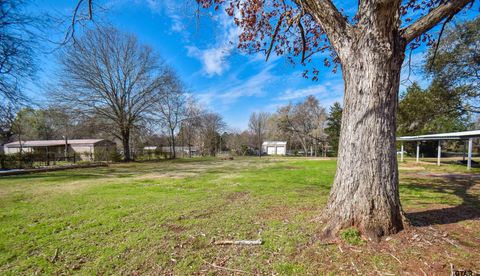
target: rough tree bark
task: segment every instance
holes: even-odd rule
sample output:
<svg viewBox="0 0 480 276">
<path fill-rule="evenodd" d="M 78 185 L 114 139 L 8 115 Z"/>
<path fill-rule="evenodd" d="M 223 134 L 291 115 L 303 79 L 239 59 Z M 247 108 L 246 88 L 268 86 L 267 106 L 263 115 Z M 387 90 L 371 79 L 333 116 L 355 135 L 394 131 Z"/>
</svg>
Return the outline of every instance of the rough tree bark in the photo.
<svg viewBox="0 0 480 276">
<path fill-rule="evenodd" d="M 176 151 L 175 136 L 174 129 L 172 128 L 170 128 L 171 147 L 171 159 L 176 159 Z"/>
<path fill-rule="evenodd" d="M 323 235 L 330 237 L 336 234 L 340 229 L 355 226 L 366 236 L 375 240 L 382 236 L 398 232 L 404 228 L 404 217 L 399 198 L 398 181 L 398 171 L 396 153 L 396 117 L 401 67 L 404 59 L 406 46 L 409 42 L 434 26 L 448 15 L 455 14 L 470 1 L 466 0 L 451 1 L 438 7 L 406 29 L 400 29 L 400 0 L 359 1 L 358 24 L 352 27 L 337 10 L 331 1 L 300 0 L 302 6 L 324 29 L 340 60 L 345 85 L 344 104 L 336 175 L 327 206 L 321 217 L 326 223 Z"/>
<path fill-rule="evenodd" d="M 396 113 L 401 67 L 404 57 L 404 43 L 398 39 L 387 39 L 368 35 L 359 38 L 345 55 L 355 55 L 355 59 L 342 64 L 343 76 L 345 83 L 345 93 L 339 149 L 337 173 L 324 216 L 328 219 L 326 234 L 334 233 L 340 229 L 351 226 L 356 226 L 365 234 L 370 237 L 377 237 L 398 232 L 403 229 L 401 205 L 399 198 L 395 135 L 396 129 Z M 373 50 L 367 45 L 385 43 L 389 46 L 382 49 Z"/>
<path fill-rule="evenodd" d="M 131 161 L 130 146 L 130 132 L 129 130 L 125 130 L 121 132 L 122 138 L 122 143 L 124 155 L 124 161 L 127 162 Z"/>
</svg>

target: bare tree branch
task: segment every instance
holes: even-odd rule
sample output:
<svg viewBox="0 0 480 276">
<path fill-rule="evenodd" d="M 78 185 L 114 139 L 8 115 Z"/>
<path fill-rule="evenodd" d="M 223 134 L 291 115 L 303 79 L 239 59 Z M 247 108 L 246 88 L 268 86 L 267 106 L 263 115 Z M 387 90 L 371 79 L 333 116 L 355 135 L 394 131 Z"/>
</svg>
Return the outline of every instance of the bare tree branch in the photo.
<svg viewBox="0 0 480 276">
<path fill-rule="evenodd" d="M 286 14 L 282 14 L 279 19 L 276 26 L 273 34 L 272 35 L 270 45 L 266 53 L 266 61 L 268 61 L 272 49 L 277 35 L 279 31 L 282 21 L 285 15 Z"/>
<path fill-rule="evenodd" d="M 451 1 L 445 1 L 426 15 L 421 18 L 409 26 L 404 28 L 400 30 L 400 32 L 405 41 L 408 43 L 417 37 L 426 32 L 435 26 L 443 20 L 458 13 L 460 11 L 469 3 L 473 2 L 473 0 L 453 0 Z"/>
<path fill-rule="evenodd" d="M 434 65 L 436 56 L 441 40 L 443 34 L 445 29 L 445 26 L 453 19 L 454 15 L 455 14 L 451 14 L 444 22 L 442 25 L 437 41 L 434 50 L 432 60 L 431 67 Z"/>
</svg>

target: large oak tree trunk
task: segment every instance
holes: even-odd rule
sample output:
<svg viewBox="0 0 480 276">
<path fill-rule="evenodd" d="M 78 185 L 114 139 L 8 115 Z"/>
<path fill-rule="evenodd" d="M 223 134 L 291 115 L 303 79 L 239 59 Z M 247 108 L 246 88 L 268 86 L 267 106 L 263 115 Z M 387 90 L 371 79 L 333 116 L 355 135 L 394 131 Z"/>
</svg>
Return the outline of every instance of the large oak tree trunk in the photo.
<svg viewBox="0 0 480 276">
<path fill-rule="evenodd" d="M 175 136 L 174 129 L 170 129 L 171 143 L 171 159 L 176 159 L 176 151 Z"/>
<path fill-rule="evenodd" d="M 333 235 L 339 230 L 346 227 L 355 226 L 367 237 L 376 239 L 381 236 L 395 233 L 403 229 L 403 214 L 399 198 L 395 134 L 396 130 L 396 116 L 401 66 L 404 58 L 404 49 L 403 42 L 394 38 L 389 41 L 384 41 L 377 38 L 367 37 L 361 39 L 345 52 L 342 53 L 342 69 L 345 86 L 344 107 L 342 122 L 336 175 L 328 203 L 323 215 L 327 223 L 324 234 Z"/>
<path fill-rule="evenodd" d="M 122 143 L 124 155 L 124 161 L 128 162 L 131 161 L 130 146 L 130 133 L 128 130 L 122 132 Z"/>
</svg>

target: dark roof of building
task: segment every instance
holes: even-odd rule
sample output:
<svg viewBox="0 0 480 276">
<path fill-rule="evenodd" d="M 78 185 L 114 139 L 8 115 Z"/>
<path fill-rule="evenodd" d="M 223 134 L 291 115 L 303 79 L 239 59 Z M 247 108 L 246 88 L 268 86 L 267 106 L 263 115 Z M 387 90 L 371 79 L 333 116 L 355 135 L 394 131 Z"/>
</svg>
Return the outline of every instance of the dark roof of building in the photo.
<svg viewBox="0 0 480 276">
<path fill-rule="evenodd" d="M 57 146 L 61 146 L 65 145 L 65 140 L 32 140 L 30 141 L 22 141 L 21 146 L 24 147 L 42 147 Z M 108 141 L 109 140 L 101 139 L 68 139 L 67 142 L 70 145 L 93 145 L 100 142 L 104 141 Z M 20 143 L 19 141 L 15 141 L 15 142 L 8 143 L 3 146 L 7 147 L 14 148 L 20 147 Z"/>
</svg>

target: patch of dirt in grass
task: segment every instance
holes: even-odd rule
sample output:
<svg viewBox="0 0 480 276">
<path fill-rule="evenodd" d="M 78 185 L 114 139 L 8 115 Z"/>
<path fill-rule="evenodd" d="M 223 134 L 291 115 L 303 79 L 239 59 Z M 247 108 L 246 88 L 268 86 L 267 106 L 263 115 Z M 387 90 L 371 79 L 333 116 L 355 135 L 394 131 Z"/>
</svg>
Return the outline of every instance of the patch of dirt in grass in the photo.
<svg viewBox="0 0 480 276">
<path fill-rule="evenodd" d="M 480 273 L 480 265 L 478 261 L 480 254 L 478 247 L 471 243 L 475 238 L 456 224 L 454 225 L 417 227 L 411 227 L 397 234 L 385 237 L 378 243 L 370 241 L 361 245 L 352 245 L 342 241 L 335 243 L 323 243 L 318 239 L 306 246 L 302 247 L 290 257 L 290 262 L 304 262 L 308 259 L 311 268 L 316 267 L 320 270 L 310 269 L 315 274 L 321 271 L 334 271 L 341 274 L 388 275 L 447 275 L 451 273 L 451 265 L 458 270 L 469 270 Z M 459 232 L 463 233 L 460 238 L 456 237 Z M 480 221 L 475 223 L 480 227 Z"/>
<path fill-rule="evenodd" d="M 301 168 L 293 166 L 281 166 L 283 167 L 279 167 L 283 170 L 297 170 L 301 169 Z"/>
<path fill-rule="evenodd" d="M 441 204 L 437 203 L 419 204 L 414 208 L 406 206 L 407 215 L 413 225 L 397 234 L 385 237 L 379 243 L 371 242 L 358 246 L 349 245 L 344 242 L 323 245 L 321 239 L 314 239 L 312 243 L 299 246 L 299 251 L 290 257 L 289 262 L 304 262 L 308 260 L 310 267 L 318 267 L 319 271 L 309 270 L 310 274 L 316 274 L 330 271 L 336 274 L 361 274 L 370 275 L 374 274 L 387 275 L 449 275 L 454 270 L 473 271 L 473 275 L 480 272 L 480 231 L 480 175 L 461 173 L 432 173 L 411 173 L 403 174 L 403 179 L 407 176 L 408 184 L 412 189 L 416 187 L 423 189 L 427 192 L 440 195 L 451 194 L 460 198 L 462 203 L 458 204 Z M 319 224 L 319 234 L 322 229 Z"/>
<path fill-rule="evenodd" d="M 59 184 L 55 184 L 39 185 L 33 189 L 29 187 L 23 187 L 23 185 L 13 186 L 0 190 L 0 197 L 8 196 L 14 193 L 20 193 L 18 192 L 29 194 L 36 196 L 43 195 L 51 193 L 75 193 L 82 190 L 95 186 L 107 180 L 96 180 L 95 182 L 87 180 L 81 180 L 77 181 L 64 182 Z"/>
<path fill-rule="evenodd" d="M 134 178 L 138 180 L 152 179 L 171 178 L 176 179 L 180 179 L 197 176 L 199 174 L 195 172 L 183 171 L 175 171 L 177 172 L 160 173 L 156 172 L 154 173 L 150 173 L 136 177 Z"/>
<path fill-rule="evenodd" d="M 205 219 L 209 218 L 215 213 L 219 212 L 220 209 L 221 211 L 222 206 L 217 207 L 219 208 L 212 208 L 201 210 L 193 210 L 185 214 L 180 215 L 178 218 L 178 220 L 200 219 Z"/>
<path fill-rule="evenodd" d="M 465 239 L 469 240 L 471 236 L 461 227 L 455 224 L 449 225 L 417 227 L 408 229 L 385 240 L 377 245 L 371 245 L 375 248 L 380 248 L 392 255 L 396 254 L 403 270 L 419 273 L 423 274 L 422 270 L 428 274 L 444 274 L 450 272 L 451 264 L 459 269 L 480 270 L 480 266 L 476 261 L 480 256 L 480 252 L 477 247 L 465 246 Z M 465 258 L 462 253 L 472 254 L 471 258 Z M 463 233 L 460 239 L 453 236 L 457 233 Z"/>
<path fill-rule="evenodd" d="M 162 226 L 168 230 L 173 232 L 176 233 L 180 233 L 186 230 L 187 230 L 187 228 L 181 225 L 172 223 L 166 223 L 162 225 Z"/>
<path fill-rule="evenodd" d="M 338 158 L 334 157 L 295 157 L 297 158 L 287 157 L 289 158 L 284 158 L 284 160 L 293 159 L 295 159 L 304 161 L 320 161 L 335 160 Z"/>
<path fill-rule="evenodd" d="M 273 206 L 268 208 L 268 209 L 258 215 L 263 219 L 268 220 L 286 220 L 294 216 L 293 209 L 288 206 L 283 205 L 279 205 L 277 206 Z"/>
<path fill-rule="evenodd" d="M 411 166 L 407 167 L 399 166 L 399 170 L 404 171 L 422 171 L 426 169 L 424 167 L 420 167 L 416 166 L 414 167 L 409 167 Z"/>
<path fill-rule="evenodd" d="M 238 191 L 240 192 L 235 192 L 228 194 L 226 198 L 227 198 L 228 201 L 232 201 L 232 202 L 246 199 L 247 198 L 248 198 L 250 193 L 246 191 Z"/>
<path fill-rule="evenodd" d="M 462 173 L 441 173 L 423 172 L 425 173 L 420 173 L 414 174 L 417 176 L 431 178 L 446 178 L 450 180 L 463 180 L 467 179 L 469 180 L 480 181 L 480 174 Z"/>
</svg>

